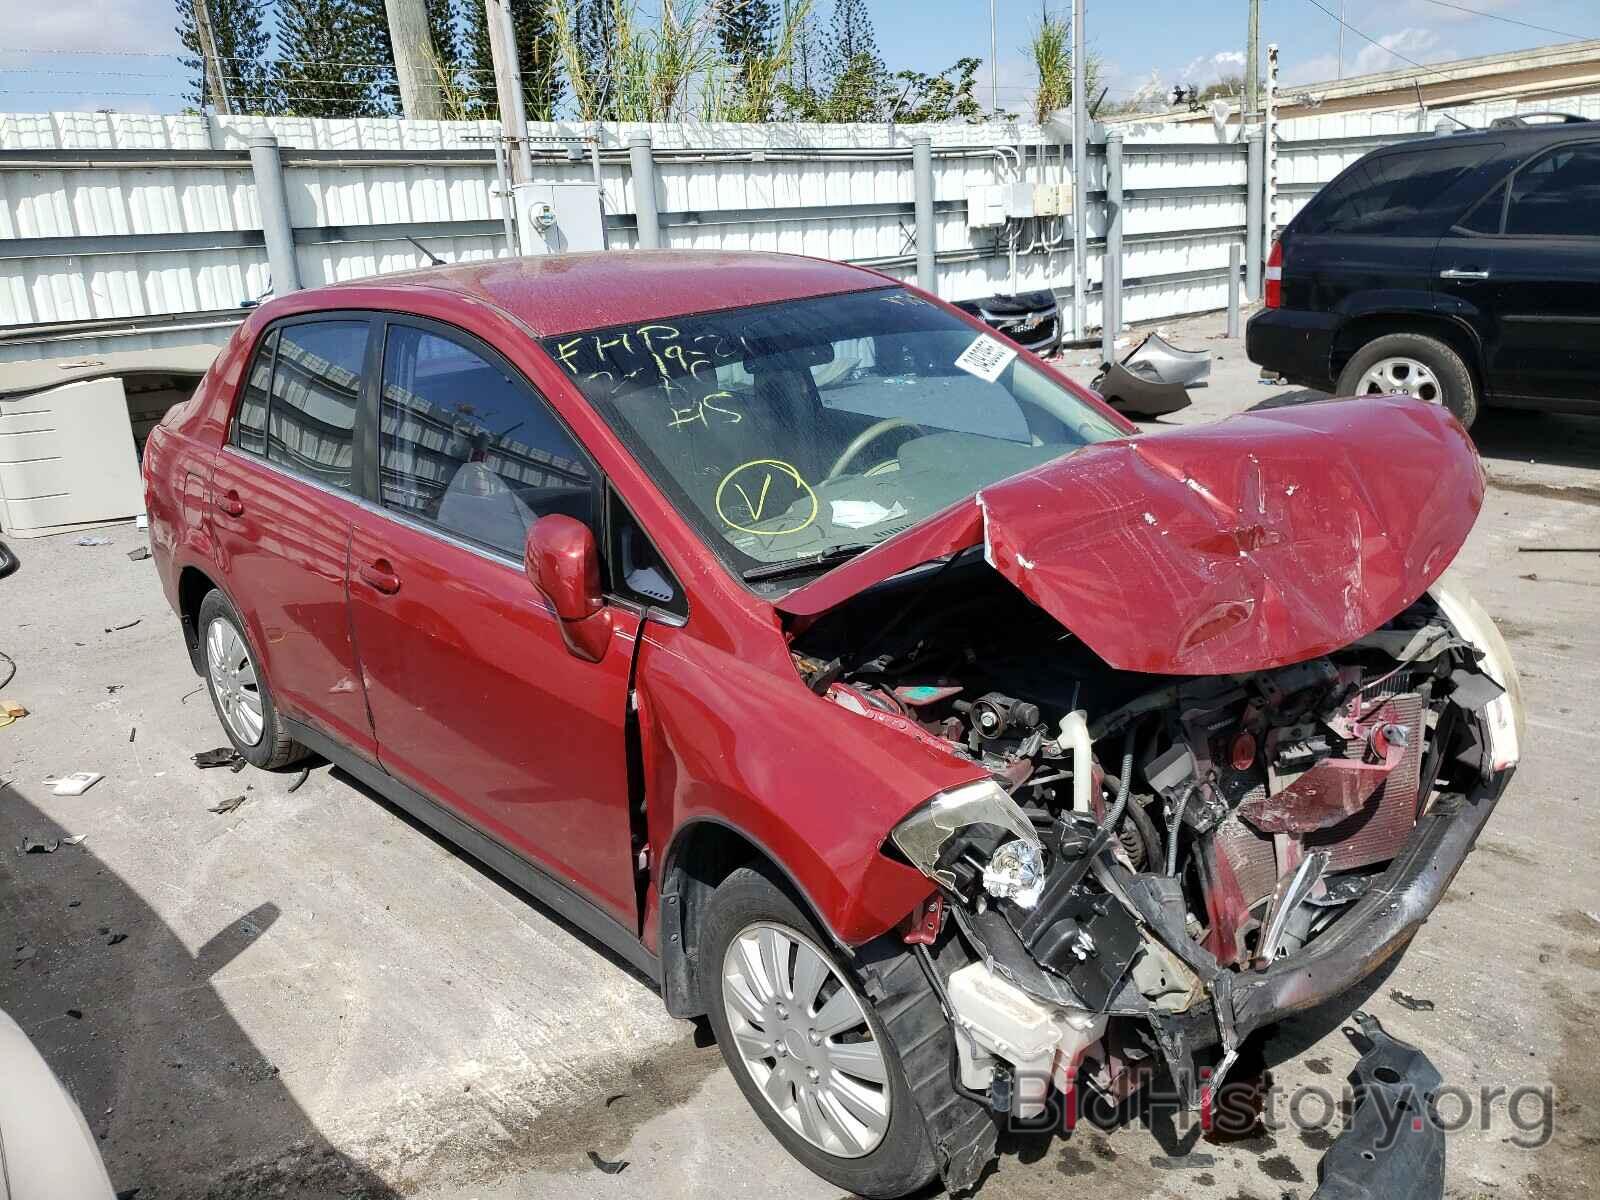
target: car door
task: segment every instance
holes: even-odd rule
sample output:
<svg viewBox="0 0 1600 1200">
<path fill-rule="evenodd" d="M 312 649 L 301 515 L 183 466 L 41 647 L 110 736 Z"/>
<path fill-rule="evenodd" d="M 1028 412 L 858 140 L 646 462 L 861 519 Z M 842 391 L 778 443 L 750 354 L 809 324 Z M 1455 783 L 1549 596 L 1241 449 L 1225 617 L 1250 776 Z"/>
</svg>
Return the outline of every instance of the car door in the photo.
<svg viewBox="0 0 1600 1200">
<path fill-rule="evenodd" d="M 1452 307 L 1481 312 L 1488 388 L 1497 400 L 1584 405 L 1600 401 L 1600 141 L 1565 143 L 1535 155 L 1488 195 L 1439 245 L 1437 287 Z"/>
<path fill-rule="evenodd" d="M 1498 144 L 1477 142 L 1450 146 L 1398 147 L 1363 158 L 1323 189 L 1293 222 L 1284 240 L 1282 304 L 1285 308 L 1338 313 L 1351 318 L 1374 312 L 1425 310 L 1431 305 L 1431 269 L 1440 233 L 1471 199 L 1470 195 L 1447 216 L 1442 210 L 1452 192 L 1499 149 Z"/>
<path fill-rule="evenodd" d="M 353 485 L 360 462 L 354 434 L 358 402 L 372 344 L 370 317 L 364 314 L 319 315 L 279 321 L 262 337 L 247 372 L 227 442 L 215 460 L 210 483 L 209 518 L 215 532 L 225 588 L 246 624 L 281 712 L 310 722 L 370 758 L 376 752 L 346 611 L 347 558 L 353 519 L 359 508 Z"/>
<path fill-rule="evenodd" d="M 613 634 L 600 661 L 584 661 L 566 649 L 556 615 L 523 572 L 527 527 L 540 516 L 561 513 L 598 527 L 600 481 L 597 470 L 543 398 L 515 369 L 482 343 L 446 326 L 396 317 L 386 324 L 379 391 L 368 399 L 371 503 L 355 521 L 349 580 L 351 618 L 383 766 L 392 775 L 450 808 L 511 849 L 579 889 L 631 930 L 638 924 L 630 824 L 625 721 L 638 611 L 616 607 Z"/>
</svg>

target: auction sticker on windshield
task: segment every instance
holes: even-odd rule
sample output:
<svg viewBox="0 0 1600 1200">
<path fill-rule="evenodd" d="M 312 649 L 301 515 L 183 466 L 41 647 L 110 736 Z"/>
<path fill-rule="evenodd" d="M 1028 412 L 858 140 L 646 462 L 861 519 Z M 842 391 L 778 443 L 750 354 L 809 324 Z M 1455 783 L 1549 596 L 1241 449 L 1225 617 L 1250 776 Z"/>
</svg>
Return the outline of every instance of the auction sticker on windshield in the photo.
<svg viewBox="0 0 1600 1200">
<path fill-rule="evenodd" d="M 990 383 L 996 382 L 1001 374 L 1017 355 L 1017 351 L 1006 346 L 985 334 L 980 334 L 954 361 L 955 366 Z"/>
</svg>

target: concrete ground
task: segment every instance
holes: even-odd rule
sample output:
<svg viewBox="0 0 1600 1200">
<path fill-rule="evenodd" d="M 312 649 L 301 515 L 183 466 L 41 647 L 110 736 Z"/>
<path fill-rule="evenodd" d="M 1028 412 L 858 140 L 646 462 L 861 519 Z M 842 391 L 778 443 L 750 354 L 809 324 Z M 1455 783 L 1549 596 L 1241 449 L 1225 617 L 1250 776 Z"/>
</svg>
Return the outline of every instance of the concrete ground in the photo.
<svg viewBox="0 0 1600 1200">
<path fill-rule="evenodd" d="M 189 756 L 224 740 L 147 563 L 124 557 L 144 536 L 127 526 L 108 530 L 112 545 L 81 548 L 69 537 L 15 543 L 23 569 L 0 585 L 0 646 L 19 668 L 1 692 L 33 712 L 0 732 L 0 1005 L 21 1023 L 82 1104 L 117 1185 L 150 1200 L 174 1197 L 349 1196 L 490 1200 L 543 1196 L 838 1195 L 787 1157 L 748 1109 L 712 1047 L 689 1024 L 670 1020 L 642 980 L 546 910 L 324 764 L 293 792 L 296 773 L 197 771 Z M 1530 714 L 1529 746 L 1513 788 L 1444 903 L 1399 965 L 1356 997 L 1394 1033 L 1421 1046 L 1456 1085 L 1553 1088 L 1552 1137 L 1536 1150 L 1501 1108 L 1449 1139 L 1451 1197 L 1547 1197 L 1591 1194 L 1600 1180 L 1600 1063 L 1591 1046 L 1600 1015 L 1600 825 L 1591 782 L 1600 742 L 1592 697 L 1600 638 L 1600 419 L 1490 414 L 1476 431 L 1491 479 L 1487 504 L 1458 565 L 1517 653 Z M 1283 1126 L 1251 1139 L 1216 1146 L 1167 1123 L 1010 1140 L 982 1194 L 1041 1198 L 1092 1187 L 1097 1197 L 1308 1197 L 1330 1131 Z M 1204 420 L 1304 395 L 1258 382 L 1240 343 L 1218 339 L 1220 317 L 1173 325 L 1173 341 L 1216 351 L 1214 378 L 1177 422 Z M 1357 1055 L 1337 1027 L 1348 1006 L 1287 1023 L 1265 1048 L 1279 1085 L 1338 1087 Z M 41 780 L 77 770 L 101 771 L 106 778 L 79 798 L 52 797 Z M 52 854 L 17 854 L 24 838 L 87 837 Z M 607 1175 L 590 1163 L 589 1150 L 628 1167 Z M 1070 353 L 1068 370 L 1087 379 L 1086 353 Z M 245 803 L 226 815 L 208 808 L 239 795 Z M 1528 553 L 1587 545 L 1591 553 Z"/>
</svg>

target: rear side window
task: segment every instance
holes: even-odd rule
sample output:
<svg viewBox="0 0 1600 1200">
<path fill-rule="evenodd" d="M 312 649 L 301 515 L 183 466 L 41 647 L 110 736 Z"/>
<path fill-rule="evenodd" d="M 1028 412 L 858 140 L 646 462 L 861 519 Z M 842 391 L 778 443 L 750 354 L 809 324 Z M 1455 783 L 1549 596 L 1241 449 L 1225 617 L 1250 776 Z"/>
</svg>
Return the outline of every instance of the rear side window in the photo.
<svg viewBox="0 0 1600 1200">
<path fill-rule="evenodd" d="M 1443 231 L 1461 211 L 1446 195 L 1501 148 L 1498 144 L 1400 150 L 1364 159 L 1320 192 L 1306 211 L 1299 230 L 1308 234 L 1417 235 Z"/>
<path fill-rule="evenodd" d="M 460 342 L 414 326 L 390 325 L 385 344 L 379 454 L 383 505 L 489 548 L 521 558 L 528 527 L 539 516 L 561 513 L 595 526 L 593 476 L 581 451 L 539 394 L 506 367 Z"/>
<path fill-rule="evenodd" d="M 1600 144 L 1591 143 L 1552 150 L 1520 170 L 1513 179 L 1505 229 L 1506 234 L 1555 237 L 1600 236 Z"/>
<path fill-rule="evenodd" d="M 265 454 L 268 399 L 270 392 L 270 383 L 278 334 L 275 328 L 263 339 L 251 367 L 238 410 L 235 414 L 231 440 L 240 447 L 255 454 Z"/>
<path fill-rule="evenodd" d="M 326 321 L 287 325 L 279 329 L 268 408 L 266 453 L 269 460 L 329 486 L 347 490 L 351 488 L 353 435 L 369 329 L 366 321 Z"/>
</svg>

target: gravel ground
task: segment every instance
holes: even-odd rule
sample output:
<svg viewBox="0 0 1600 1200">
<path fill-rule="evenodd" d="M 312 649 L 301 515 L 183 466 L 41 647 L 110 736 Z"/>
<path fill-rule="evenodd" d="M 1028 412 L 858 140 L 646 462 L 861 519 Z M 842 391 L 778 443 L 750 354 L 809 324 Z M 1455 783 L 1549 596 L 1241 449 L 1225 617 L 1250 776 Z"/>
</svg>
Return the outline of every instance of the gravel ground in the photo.
<svg viewBox="0 0 1600 1200">
<path fill-rule="evenodd" d="M 141 1187 L 140 1198 L 410 1196 L 457 1200 L 544 1196 L 837 1195 L 787 1157 L 748 1110 L 711 1045 L 689 1024 L 671 1020 L 638 976 L 563 922 L 325 764 L 292 791 L 298 773 L 197 771 L 189 756 L 224 741 L 148 563 L 124 557 L 144 536 L 122 525 L 109 546 L 78 547 L 71 536 L 14 543 L 24 566 L 0 588 L 10 620 L 0 643 L 19 668 L 2 693 L 33 712 L 0 732 L 0 939 L 36 954 L 0 970 L 0 1005 L 21 1023 L 81 1102 L 119 1188 Z M 1473 1094 L 1472 1122 L 1450 1139 L 1450 1196 L 1539 1197 L 1591 1195 L 1600 1176 L 1600 1073 L 1590 1046 L 1600 1012 L 1600 905 L 1594 865 L 1600 834 L 1591 785 L 1600 739 L 1590 691 L 1600 660 L 1600 553 L 1525 553 L 1532 548 L 1600 545 L 1600 419 L 1491 413 L 1476 432 L 1491 477 L 1488 501 L 1458 567 L 1500 624 L 1519 660 L 1530 714 L 1530 744 L 1514 786 L 1440 909 L 1402 960 L 1355 998 Z M 1169 1122 L 1012 1140 L 982 1194 L 1027 1197 L 1092 1186 L 1098 1196 L 1307 1197 L 1331 1130 L 1282 1127 L 1220 1146 Z M 1266 385 L 1214 316 L 1172 325 L 1174 342 L 1216 350 L 1213 381 L 1174 422 L 1209 420 L 1308 394 Z M 1288 1022 L 1265 1046 L 1278 1085 L 1338 1087 L 1357 1056 L 1338 1027 L 1349 1006 Z M 1536 1149 L 1499 1106 L 1480 1128 L 1480 1087 L 1552 1089 L 1551 1135 Z M 49 796 L 43 778 L 87 768 L 106 778 L 78 799 Z M 49 855 L 15 853 L 24 838 L 88 837 Z M 614 1176 L 593 1167 L 588 1151 L 630 1164 Z M 1089 354 L 1068 354 L 1068 371 L 1087 380 Z M 208 808 L 239 795 L 246 800 L 229 814 Z"/>
</svg>

